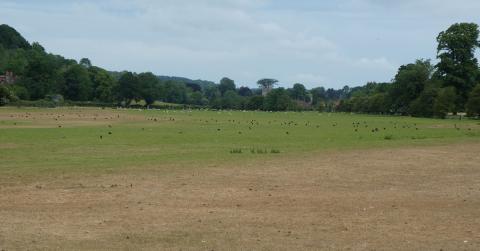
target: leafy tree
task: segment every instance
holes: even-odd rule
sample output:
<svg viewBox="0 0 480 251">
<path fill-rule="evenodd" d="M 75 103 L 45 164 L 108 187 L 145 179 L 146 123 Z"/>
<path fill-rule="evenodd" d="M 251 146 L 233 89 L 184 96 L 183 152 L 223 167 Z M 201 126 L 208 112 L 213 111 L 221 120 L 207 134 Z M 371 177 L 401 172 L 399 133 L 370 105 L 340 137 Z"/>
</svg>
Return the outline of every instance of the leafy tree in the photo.
<svg viewBox="0 0 480 251">
<path fill-rule="evenodd" d="M 115 98 L 115 93 L 114 91 L 116 87 L 116 82 L 113 78 L 107 71 L 103 69 L 98 67 L 93 66 L 88 69 L 90 79 L 93 85 L 93 98 L 100 101 L 105 102 L 112 102 Z"/>
<path fill-rule="evenodd" d="M 82 58 L 79 63 L 81 65 L 87 68 L 93 67 L 92 66 L 91 61 L 87 58 Z"/>
<path fill-rule="evenodd" d="M 215 85 L 210 85 L 206 87 L 204 91 L 204 96 L 210 101 L 214 100 L 215 99 L 220 97 L 221 95 L 221 94 L 217 86 Z"/>
<path fill-rule="evenodd" d="M 400 113 L 404 114 L 408 112 L 410 107 L 411 102 L 415 100 L 421 94 L 425 87 L 425 86 L 430 79 L 433 71 L 433 68 L 429 60 L 418 60 L 413 64 L 404 65 L 400 67 L 392 85 L 389 91 L 389 98 L 392 104 L 392 109 L 394 113 Z"/>
<path fill-rule="evenodd" d="M 462 109 L 464 106 L 468 98 L 468 94 L 472 89 L 476 83 L 479 72 L 477 59 L 475 57 L 475 49 L 480 46 L 478 25 L 474 23 L 456 23 L 448 28 L 447 30 L 440 33 L 437 38 L 438 44 L 438 54 L 437 56 L 441 61 L 436 65 L 438 77 L 444 81 L 444 86 L 454 86 L 459 94 L 456 102 L 457 106 L 457 109 Z"/>
<path fill-rule="evenodd" d="M 262 110 L 264 107 L 264 97 L 262 96 L 253 96 L 249 98 L 247 102 L 246 107 L 249 110 Z"/>
<path fill-rule="evenodd" d="M 64 95 L 67 99 L 77 101 L 84 101 L 91 100 L 93 91 L 93 86 L 88 72 L 85 68 L 80 65 L 74 65 L 69 68 L 64 74 L 65 86 Z"/>
<path fill-rule="evenodd" d="M 424 90 L 418 97 L 418 98 L 413 101 L 410 106 L 410 113 L 412 116 L 421 117 L 432 117 L 434 114 L 434 110 L 433 108 L 435 100 L 437 95 L 437 90 L 434 88 L 428 87 L 424 89 Z"/>
<path fill-rule="evenodd" d="M 120 100 L 124 101 L 126 105 L 130 105 L 130 103 L 134 100 L 139 101 L 141 98 L 141 91 L 139 81 L 137 76 L 131 72 L 124 72 L 118 81 L 118 96 Z"/>
<path fill-rule="evenodd" d="M 477 84 L 470 94 L 469 97 L 467 105 L 467 111 L 470 116 L 480 116 L 480 84 Z"/>
<path fill-rule="evenodd" d="M 222 99 L 222 108 L 229 109 L 241 109 L 242 105 L 242 98 L 233 90 L 228 90 L 224 95 Z"/>
<path fill-rule="evenodd" d="M 253 94 L 252 90 L 250 88 L 242 86 L 238 89 L 238 93 L 240 96 L 247 97 L 252 96 Z"/>
<path fill-rule="evenodd" d="M 264 104 L 265 109 L 269 111 L 284 111 L 288 109 L 288 108 L 292 106 L 292 101 L 289 96 L 287 91 L 283 88 L 278 88 L 273 90 L 265 97 Z"/>
<path fill-rule="evenodd" d="M 206 101 L 203 96 L 201 92 L 197 91 L 192 93 L 191 93 L 188 98 L 188 102 L 189 104 L 198 105 L 203 105 L 207 102 Z"/>
<path fill-rule="evenodd" d="M 158 88 L 159 82 L 158 78 L 152 73 L 148 72 L 146 73 L 140 73 L 138 76 L 139 83 L 140 87 L 140 95 L 145 101 L 147 106 L 153 104 L 156 100 L 160 98 L 161 94 L 159 92 L 160 89 Z"/>
<path fill-rule="evenodd" d="M 326 97 L 325 96 L 325 88 L 321 87 L 317 87 L 310 90 L 310 92 L 312 95 L 312 104 L 316 106 L 317 106 L 324 101 L 325 101 Z"/>
<path fill-rule="evenodd" d="M 179 82 L 173 81 L 166 81 L 164 85 L 164 94 L 163 92 L 164 101 L 168 102 L 173 103 L 183 104 L 187 102 L 187 92 L 185 84 Z"/>
<path fill-rule="evenodd" d="M 12 101 L 15 101 L 17 98 L 12 90 L 8 87 L 4 85 L 0 85 L 0 106 L 6 105 L 7 104 Z"/>
<path fill-rule="evenodd" d="M 43 47 L 36 43 L 34 43 L 35 45 L 32 50 L 29 50 L 27 54 L 28 60 L 28 64 L 25 68 L 24 74 L 18 84 L 24 86 L 28 91 L 31 99 L 35 100 L 44 98 L 46 94 L 63 90 L 63 87 L 56 86 L 63 81 L 54 57 L 49 56 L 43 51 Z"/>
<path fill-rule="evenodd" d="M 0 45 L 7 49 L 20 49 L 18 48 L 28 49 L 32 46 L 27 42 L 25 38 L 22 37 L 20 33 L 19 33 L 13 28 L 5 24 L 1 24 L 3 25 L 0 25 Z"/>
<path fill-rule="evenodd" d="M 272 87 L 279 82 L 277 81 L 279 80 L 266 78 L 264 79 L 258 80 L 257 83 L 260 88 L 265 88 Z"/>
<path fill-rule="evenodd" d="M 434 115 L 440 118 L 445 118 L 448 113 L 454 111 L 455 107 L 456 91 L 454 87 L 451 86 L 449 87 L 442 88 L 438 90 L 438 94 L 435 100 L 433 109 L 434 111 Z"/>
<path fill-rule="evenodd" d="M 228 91 L 235 91 L 236 87 L 234 81 L 230 79 L 225 77 L 220 80 L 220 84 L 219 84 L 218 88 L 220 91 L 222 96 Z"/>
<path fill-rule="evenodd" d="M 296 83 L 290 91 L 290 97 L 295 100 L 307 101 L 307 91 L 304 85 L 299 83 Z"/>
<path fill-rule="evenodd" d="M 10 71 L 17 75 L 23 75 L 25 74 L 25 70 L 28 64 L 28 58 L 24 49 L 18 49 L 16 50 L 11 50 L 7 53 L 6 54 L 4 60 L 4 64 L 2 72 L 9 71 Z"/>
<path fill-rule="evenodd" d="M 384 93 L 376 93 L 369 97 L 367 103 L 368 101 L 368 112 L 370 113 L 379 114 L 383 114 L 388 112 L 388 109 L 386 105 L 386 94 Z"/>
</svg>

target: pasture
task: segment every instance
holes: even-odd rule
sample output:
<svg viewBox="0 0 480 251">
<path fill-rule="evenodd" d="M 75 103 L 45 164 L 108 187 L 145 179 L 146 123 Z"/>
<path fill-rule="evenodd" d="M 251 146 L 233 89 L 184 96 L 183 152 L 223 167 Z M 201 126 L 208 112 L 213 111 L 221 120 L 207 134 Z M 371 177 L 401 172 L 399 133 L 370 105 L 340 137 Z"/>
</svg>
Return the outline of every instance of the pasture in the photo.
<svg viewBox="0 0 480 251">
<path fill-rule="evenodd" d="M 0 108 L 0 250 L 57 248 L 61 249 L 104 249 L 241 250 L 342 249 L 365 250 L 390 248 L 411 249 L 478 249 L 480 192 L 479 179 L 480 123 L 473 120 L 445 120 L 306 112 L 269 113 L 265 112 L 175 110 L 132 110 L 89 108 L 58 108 L 54 109 Z"/>
</svg>

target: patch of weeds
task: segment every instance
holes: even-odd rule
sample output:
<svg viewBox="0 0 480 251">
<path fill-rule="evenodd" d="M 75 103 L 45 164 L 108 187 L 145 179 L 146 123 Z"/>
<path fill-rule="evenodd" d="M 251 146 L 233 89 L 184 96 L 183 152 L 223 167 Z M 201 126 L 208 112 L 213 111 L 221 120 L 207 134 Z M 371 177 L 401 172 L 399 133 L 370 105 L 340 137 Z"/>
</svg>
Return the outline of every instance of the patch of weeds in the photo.
<svg viewBox="0 0 480 251">
<path fill-rule="evenodd" d="M 250 151 L 251 154 L 279 154 L 280 152 L 280 150 L 276 149 L 270 149 L 270 150 L 266 148 L 251 148 Z"/>
<path fill-rule="evenodd" d="M 393 135 L 389 134 L 390 135 L 385 135 L 384 138 L 386 140 L 392 140 L 393 139 Z"/>
<path fill-rule="evenodd" d="M 243 152 L 243 150 L 239 148 L 234 149 L 230 150 L 230 153 L 233 154 L 242 154 Z"/>
</svg>

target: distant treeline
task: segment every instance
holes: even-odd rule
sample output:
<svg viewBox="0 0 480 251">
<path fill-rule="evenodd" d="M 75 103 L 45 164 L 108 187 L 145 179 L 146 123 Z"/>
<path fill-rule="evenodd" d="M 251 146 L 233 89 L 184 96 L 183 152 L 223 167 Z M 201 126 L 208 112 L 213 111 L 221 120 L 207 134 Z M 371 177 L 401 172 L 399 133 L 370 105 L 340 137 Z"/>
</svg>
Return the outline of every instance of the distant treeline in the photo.
<svg viewBox="0 0 480 251">
<path fill-rule="evenodd" d="M 251 89 L 244 86 L 238 87 L 232 79 L 224 78 L 217 84 L 213 82 L 176 77 L 157 76 L 152 73 L 111 72 L 93 65 L 88 58 L 83 58 L 79 62 L 46 52 L 40 44 L 35 42 L 31 44 L 14 29 L 6 25 L 0 25 L 0 75 L 7 72 L 13 73 L 16 80 L 12 83 L 0 83 L 0 105 L 13 104 L 57 103 L 78 104 L 107 104 L 123 106 L 139 105 L 152 106 L 158 101 L 166 103 L 221 109 L 265 110 L 270 111 L 305 110 L 335 111 L 380 114 L 395 114 L 428 117 L 445 117 L 448 113 L 467 112 L 472 116 L 478 116 L 480 112 L 480 71 L 474 51 L 480 46 L 478 25 L 473 23 L 462 23 L 453 25 L 447 30 L 437 35 L 439 64 L 433 65 L 430 60 L 418 60 L 414 63 L 401 66 L 391 83 L 368 83 L 364 86 L 351 88 L 347 86 L 338 90 L 319 87 L 308 90 L 303 84 L 297 83 L 291 88 L 264 88 L 277 83 L 275 79 L 263 79 L 258 81 L 259 88 Z"/>
</svg>

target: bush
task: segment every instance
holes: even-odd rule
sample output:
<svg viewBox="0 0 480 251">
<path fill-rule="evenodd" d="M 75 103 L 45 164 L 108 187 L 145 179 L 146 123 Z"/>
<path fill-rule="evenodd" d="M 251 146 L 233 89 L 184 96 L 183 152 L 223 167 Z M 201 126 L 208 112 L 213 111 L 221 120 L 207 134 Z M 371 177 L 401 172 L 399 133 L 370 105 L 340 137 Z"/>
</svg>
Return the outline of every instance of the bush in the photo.
<svg viewBox="0 0 480 251">
<path fill-rule="evenodd" d="M 480 114 L 480 84 L 477 84 L 475 88 L 472 91 L 469 98 L 466 106 L 468 115 L 473 117 L 475 116 L 479 116 Z"/>
<path fill-rule="evenodd" d="M 0 85 L 0 106 L 2 106 L 8 104 L 17 100 L 17 98 L 14 94 L 14 93 L 11 89 L 4 85 Z"/>
</svg>

